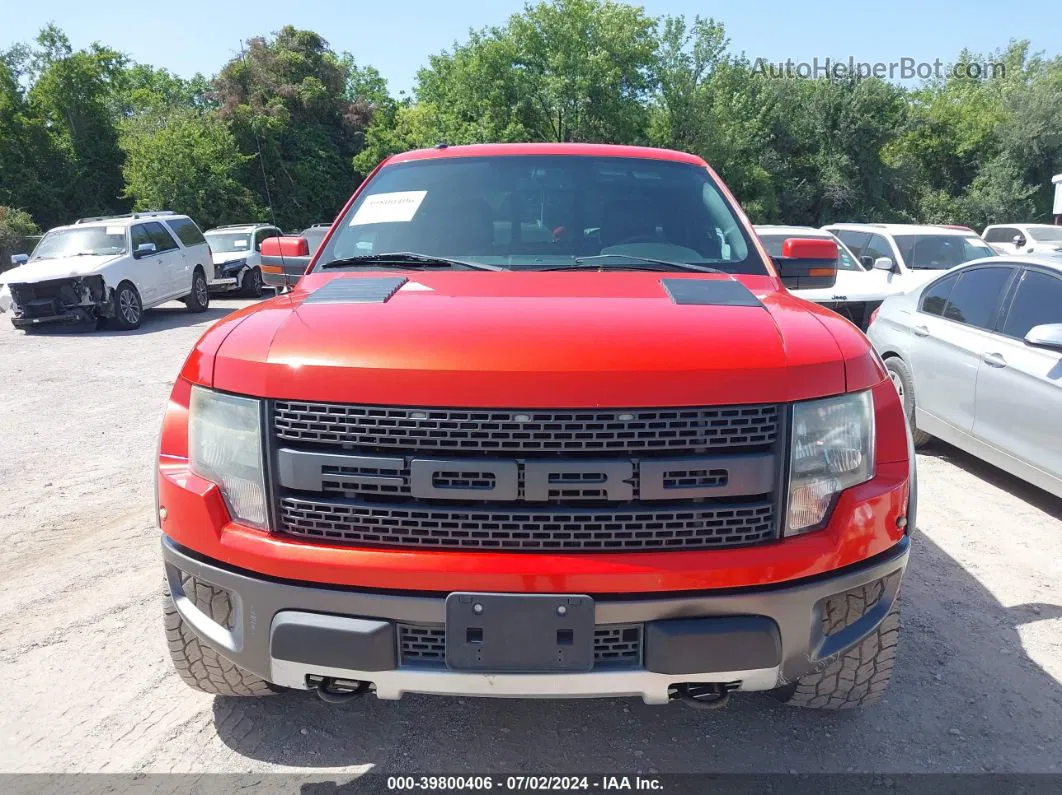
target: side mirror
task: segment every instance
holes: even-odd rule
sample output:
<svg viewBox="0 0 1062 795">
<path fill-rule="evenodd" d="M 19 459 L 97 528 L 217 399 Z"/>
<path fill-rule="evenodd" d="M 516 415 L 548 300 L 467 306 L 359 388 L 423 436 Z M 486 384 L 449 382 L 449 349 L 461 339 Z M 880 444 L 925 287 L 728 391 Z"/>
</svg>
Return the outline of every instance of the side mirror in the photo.
<svg viewBox="0 0 1062 795">
<path fill-rule="evenodd" d="M 24 253 L 19 254 L 11 255 L 11 264 L 16 267 L 26 264 L 29 260 L 29 256 Z"/>
<path fill-rule="evenodd" d="M 1019 234 L 1013 238 L 1013 243 L 1016 248 L 1020 248 L 1026 246 L 1026 240 L 1023 236 Z"/>
<path fill-rule="evenodd" d="M 158 250 L 154 243 L 141 243 L 136 248 L 134 254 L 135 258 L 139 258 L 152 255 Z"/>
<path fill-rule="evenodd" d="M 263 256 L 284 257 L 301 257 L 309 255 L 308 241 L 300 236 L 278 236 L 265 239 L 261 244 L 260 251 Z"/>
<path fill-rule="evenodd" d="M 303 237 L 294 235 L 266 238 L 261 245 L 261 271 L 266 284 L 275 288 L 280 292 L 290 290 L 292 283 L 297 281 L 305 272 L 311 260 L 308 241 Z"/>
<path fill-rule="evenodd" d="M 872 267 L 875 270 L 880 270 L 890 272 L 899 271 L 891 257 L 880 257 L 873 260 Z"/>
<path fill-rule="evenodd" d="M 836 242 L 831 239 L 821 238 L 790 238 L 783 241 L 782 256 L 771 258 L 784 285 L 789 289 L 808 289 L 832 287 L 836 283 L 838 250 Z"/>
<path fill-rule="evenodd" d="M 1062 324 L 1042 324 L 1032 327 L 1024 338 L 1025 344 L 1034 347 L 1042 348 L 1062 353 Z"/>
</svg>

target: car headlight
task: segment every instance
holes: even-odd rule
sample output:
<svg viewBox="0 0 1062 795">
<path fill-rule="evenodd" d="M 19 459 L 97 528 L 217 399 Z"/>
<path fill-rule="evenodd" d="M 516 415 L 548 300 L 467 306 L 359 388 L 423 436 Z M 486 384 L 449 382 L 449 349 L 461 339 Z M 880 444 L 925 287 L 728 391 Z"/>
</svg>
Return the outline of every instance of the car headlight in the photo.
<svg viewBox="0 0 1062 795">
<path fill-rule="evenodd" d="M 10 288 L 5 282 L 0 285 L 0 313 L 6 313 L 12 304 L 12 297 Z"/>
<path fill-rule="evenodd" d="M 875 438 L 873 400 L 869 391 L 797 403 L 793 407 L 787 519 L 784 534 L 790 536 L 822 528 L 837 495 L 844 490 L 869 480 L 874 476 L 874 456 Z"/>
<path fill-rule="evenodd" d="M 196 474 L 217 484 L 233 519 L 261 529 L 268 529 L 262 434 L 262 408 L 260 400 L 221 393 L 197 386 L 192 388 L 189 409 L 189 456 L 191 469 Z"/>
</svg>

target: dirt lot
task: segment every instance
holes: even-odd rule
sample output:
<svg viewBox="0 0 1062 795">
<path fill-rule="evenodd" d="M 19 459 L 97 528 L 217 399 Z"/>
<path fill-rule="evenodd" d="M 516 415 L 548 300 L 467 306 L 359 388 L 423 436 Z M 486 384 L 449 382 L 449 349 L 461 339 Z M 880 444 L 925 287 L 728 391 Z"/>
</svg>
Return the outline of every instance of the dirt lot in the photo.
<svg viewBox="0 0 1062 795">
<path fill-rule="evenodd" d="M 207 316 L 186 315 L 179 304 L 150 313 L 138 333 L 24 337 L 0 315 L 0 677 L 5 686 L 0 721 L 0 772 L 257 771 L 514 772 L 845 771 L 1058 771 L 1062 758 L 1062 503 L 950 448 L 938 445 L 920 458 L 922 495 L 915 555 L 905 584 L 899 672 L 885 703 L 861 713 L 821 714 L 782 708 L 765 695 L 741 695 L 724 712 L 700 713 L 679 706 L 647 707 L 637 700 L 565 702 L 462 700 L 410 697 L 394 703 L 369 699 L 334 708 L 303 692 L 255 702 L 212 697 L 189 690 L 172 673 L 163 643 L 160 610 L 161 564 L 152 513 L 152 466 L 158 423 L 173 378 L 192 343 L 208 323 L 243 303 L 217 300 Z"/>
</svg>

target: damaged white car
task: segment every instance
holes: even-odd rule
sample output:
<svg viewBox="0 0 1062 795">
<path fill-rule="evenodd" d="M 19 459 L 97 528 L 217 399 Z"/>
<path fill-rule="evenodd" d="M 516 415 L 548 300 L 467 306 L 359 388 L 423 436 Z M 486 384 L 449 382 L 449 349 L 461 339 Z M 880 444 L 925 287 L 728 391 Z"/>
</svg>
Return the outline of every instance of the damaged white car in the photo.
<svg viewBox="0 0 1062 795">
<path fill-rule="evenodd" d="M 121 216 L 82 219 L 72 225 L 51 229 L 28 256 L 24 254 L 12 256 L 13 269 L 0 274 L 0 311 L 11 313 L 14 327 L 24 329 L 61 325 L 81 330 L 106 326 L 126 331 L 140 327 L 144 310 L 175 299 L 183 301 L 192 313 L 208 309 L 213 266 L 210 249 L 197 225 L 186 216 L 165 212 L 145 212 Z"/>
</svg>

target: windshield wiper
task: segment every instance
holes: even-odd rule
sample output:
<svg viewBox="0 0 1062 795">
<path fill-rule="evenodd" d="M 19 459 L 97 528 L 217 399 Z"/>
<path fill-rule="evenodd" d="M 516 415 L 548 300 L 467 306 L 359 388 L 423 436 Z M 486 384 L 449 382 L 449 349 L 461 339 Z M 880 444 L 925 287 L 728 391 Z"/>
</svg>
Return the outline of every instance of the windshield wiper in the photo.
<svg viewBox="0 0 1062 795">
<path fill-rule="evenodd" d="M 732 278 L 732 274 L 717 268 L 691 263 L 650 258 L 633 255 L 615 253 L 617 254 L 604 254 L 575 258 L 572 262 L 567 264 L 536 269 L 538 271 L 551 271 L 600 268 L 608 267 L 613 269 L 625 267 L 621 265 L 605 265 L 602 260 L 620 259 L 627 260 L 632 263 L 626 268 L 643 270 L 645 265 L 652 265 L 659 269 L 674 269 L 725 275 Z"/>
<path fill-rule="evenodd" d="M 499 266 L 485 264 L 410 252 L 394 252 L 368 255 L 362 255 L 334 260 L 322 264 L 320 268 L 324 269 L 371 265 L 406 268 L 422 266 L 427 267 L 436 267 L 465 268 L 473 270 L 500 271 L 506 270 Z"/>
</svg>

